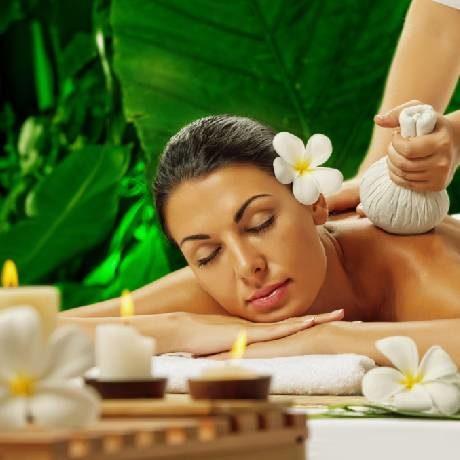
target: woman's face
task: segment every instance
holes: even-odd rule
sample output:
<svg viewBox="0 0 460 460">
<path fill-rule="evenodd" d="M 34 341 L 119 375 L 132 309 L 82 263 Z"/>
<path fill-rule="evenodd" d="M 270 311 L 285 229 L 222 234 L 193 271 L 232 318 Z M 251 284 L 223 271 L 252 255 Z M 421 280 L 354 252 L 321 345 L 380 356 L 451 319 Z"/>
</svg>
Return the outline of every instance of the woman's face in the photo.
<svg viewBox="0 0 460 460">
<path fill-rule="evenodd" d="M 326 260 L 324 250 L 316 229 L 317 218 L 312 207 L 301 204 L 293 197 L 289 188 L 258 168 L 248 165 L 232 165 L 221 168 L 205 177 L 184 182 L 173 191 L 166 204 L 165 215 L 167 225 L 172 236 L 179 246 L 201 287 L 230 313 L 254 321 L 276 321 L 306 313 L 319 291 L 326 273 Z M 259 289 L 284 282 L 289 280 L 269 298 L 265 297 L 254 302 L 249 300 Z"/>
</svg>

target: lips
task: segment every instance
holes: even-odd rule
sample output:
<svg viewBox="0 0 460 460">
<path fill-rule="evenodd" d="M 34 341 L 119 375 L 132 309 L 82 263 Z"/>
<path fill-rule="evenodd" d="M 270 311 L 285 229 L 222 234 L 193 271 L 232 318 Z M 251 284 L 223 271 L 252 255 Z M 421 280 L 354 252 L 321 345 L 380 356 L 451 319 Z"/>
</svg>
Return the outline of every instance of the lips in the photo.
<svg viewBox="0 0 460 460">
<path fill-rule="evenodd" d="M 253 296 L 246 300 L 251 301 L 261 297 L 266 297 L 276 289 L 287 282 L 289 280 L 287 279 L 286 279 L 281 282 L 267 286 L 261 289 L 256 291 L 253 295 Z"/>
</svg>

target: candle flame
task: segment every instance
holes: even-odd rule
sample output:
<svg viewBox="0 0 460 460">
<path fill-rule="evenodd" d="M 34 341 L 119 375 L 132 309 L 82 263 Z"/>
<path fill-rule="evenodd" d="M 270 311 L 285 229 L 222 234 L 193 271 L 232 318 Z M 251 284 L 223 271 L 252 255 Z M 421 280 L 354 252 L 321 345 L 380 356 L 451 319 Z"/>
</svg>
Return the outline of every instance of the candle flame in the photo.
<svg viewBox="0 0 460 460">
<path fill-rule="evenodd" d="M 18 280 L 18 275 L 17 271 L 16 266 L 12 260 L 8 259 L 4 263 L 2 270 L 1 278 L 1 282 L 3 287 L 17 287 L 19 283 Z"/>
<path fill-rule="evenodd" d="M 241 329 L 239 332 L 230 352 L 230 355 L 232 359 L 240 359 L 244 355 L 246 347 L 247 341 L 247 333 L 245 329 Z"/>
<path fill-rule="evenodd" d="M 132 298 L 128 289 L 124 289 L 122 292 L 121 301 L 120 316 L 125 317 L 129 317 L 134 315 L 134 304 Z"/>
</svg>

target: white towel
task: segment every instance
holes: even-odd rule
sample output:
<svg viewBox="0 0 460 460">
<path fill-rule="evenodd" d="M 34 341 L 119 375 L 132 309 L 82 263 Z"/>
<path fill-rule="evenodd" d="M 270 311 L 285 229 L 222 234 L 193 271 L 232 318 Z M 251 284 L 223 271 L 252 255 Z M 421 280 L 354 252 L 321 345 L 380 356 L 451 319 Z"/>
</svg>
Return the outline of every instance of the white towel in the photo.
<svg viewBox="0 0 460 460">
<path fill-rule="evenodd" d="M 243 359 L 238 361 L 238 365 L 253 370 L 262 375 L 272 375 L 271 394 L 313 394 L 348 395 L 361 393 L 361 381 L 365 373 L 376 365 L 369 357 L 353 354 L 338 354 L 336 355 L 312 355 L 266 358 L 260 359 Z M 222 366 L 222 361 L 200 358 L 193 358 L 169 355 L 161 355 L 153 358 L 153 368 L 154 374 L 168 377 L 168 391 L 174 393 L 187 393 L 187 378 L 198 376 L 204 368 L 213 366 Z"/>
</svg>

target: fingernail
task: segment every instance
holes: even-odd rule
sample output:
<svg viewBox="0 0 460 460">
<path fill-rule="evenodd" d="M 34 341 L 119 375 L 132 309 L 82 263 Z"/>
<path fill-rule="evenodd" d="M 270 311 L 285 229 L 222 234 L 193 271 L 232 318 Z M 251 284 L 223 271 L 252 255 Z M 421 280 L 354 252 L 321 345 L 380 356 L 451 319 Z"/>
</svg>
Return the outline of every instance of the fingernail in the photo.
<svg viewBox="0 0 460 460">
<path fill-rule="evenodd" d="M 314 319 L 310 318 L 307 318 L 302 321 L 305 323 L 309 323 L 314 322 Z"/>
<path fill-rule="evenodd" d="M 344 309 L 340 309 L 333 311 L 333 313 L 343 313 L 344 311 Z"/>
</svg>

